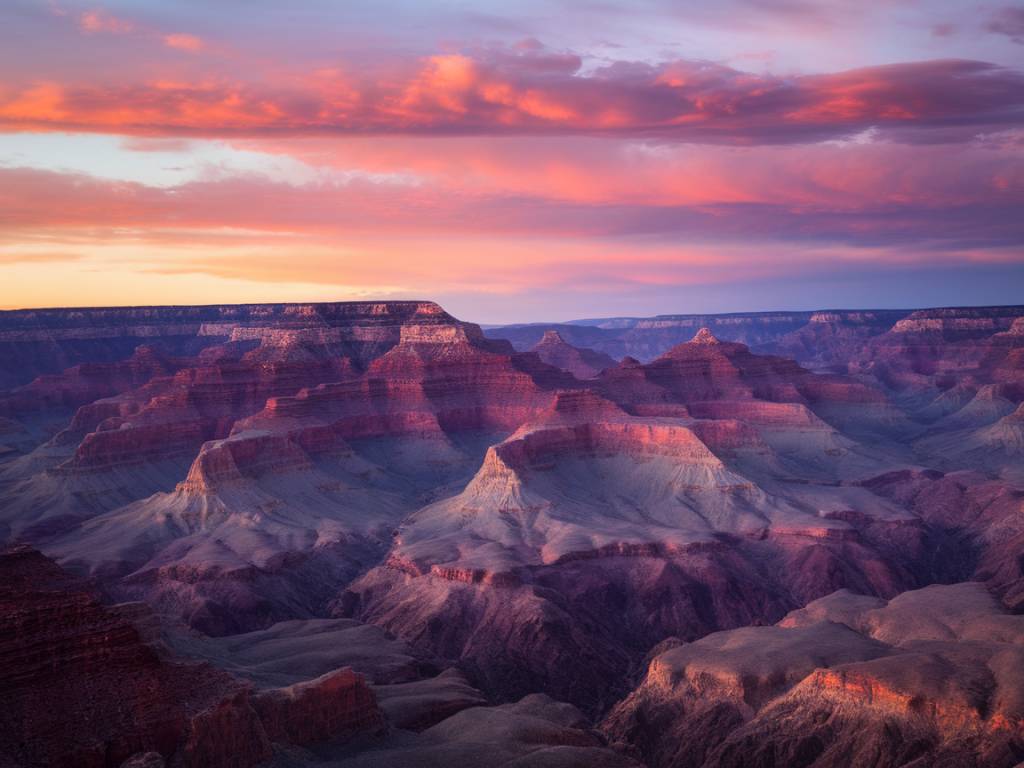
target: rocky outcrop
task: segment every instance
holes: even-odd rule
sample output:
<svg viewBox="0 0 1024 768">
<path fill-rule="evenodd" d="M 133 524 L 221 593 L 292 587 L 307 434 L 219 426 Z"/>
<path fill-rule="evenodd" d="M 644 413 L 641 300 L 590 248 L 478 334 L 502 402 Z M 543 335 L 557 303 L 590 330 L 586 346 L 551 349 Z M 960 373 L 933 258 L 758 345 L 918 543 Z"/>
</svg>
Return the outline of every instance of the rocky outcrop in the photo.
<svg viewBox="0 0 1024 768">
<path fill-rule="evenodd" d="M 758 399 L 775 400 L 799 395 L 793 389 L 793 377 L 803 375 L 803 370 L 794 362 L 787 359 L 753 355 L 745 344 L 721 341 L 706 328 L 700 328 L 692 340 L 674 346 L 648 365 L 621 367 L 607 371 L 599 383 L 611 398 L 619 402 L 635 402 L 640 398 L 655 398 L 688 402 L 721 399 Z"/>
<path fill-rule="evenodd" d="M 968 376 L 980 384 L 1003 380 L 1019 380 L 1019 374 L 1010 373 L 1014 367 L 1009 361 L 1018 359 L 1024 340 L 1010 332 L 1019 316 L 1024 315 L 1024 308 L 1017 307 L 922 310 L 915 312 L 897 323 L 887 332 L 873 338 L 851 357 L 849 369 L 862 375 L 869 375 L 896 391 L 908 393 L 922 393 L 933 397 Z"/>
<path fill-rule="evenodd" d="M 85 584 L 71 577 L 33 549 L 19 548 L 0 553 L 0 688 L 6 701 L 0 720 L 0 754 L 12 764 L 115 768 L 125 762 L 143 765 L 156 762 L 154 754 L 179 768 L 239 768 L 256 765 L 271 757 L 271 742 L 301 744 L 376 732 L 384 719 L 364 678 L 349 669 L 336 670 L 304 683 L 255 691 L 252 685 L 207 664 L 177 660 L 142 636 L 128 618 L 134 612 L 111 610 L 101 605 Z"/>
<path fill-rule="evenodd" d="M 660 654 L 651 663 L 642 685 L 612 711 L 601 726 L 611 739 L 635 744 L 651 767 L 666 766 L 836 766 L 858 764 L 887 766 L 932 765 L 1011 766 L 1024 754 L 1024 697 L 1020 696 L 1024 638 L 1024 618 L 1003 614 L 979 584 L 966 584 L 909 592 L 888 603 L 839 592 L 787 617 L 775 627 L 756 627 L 715 634 Z"/>
<path fill-rule="evenodd" d="M 316 679 L 293 684 L 287 687 L 261 691 L 252 698 L 252 704 L 270 741 L 300 744 L 350 737 L 360 733 L 371 733 L 383 726 L 383 717 L 377 706 L 376 699 L 361 677 L 350 669 L 345 668 L 328 673 Z"/>
<path fill-rule="evenodd" d="M 747 346 L 739 343 L 722 341 L 706 328 L 701 328 L 690 341 L 674 346 L 648 365 L 631 364 L 624 360 L 619 367 L 605 371 L 598 384 L 614 401 L 631 405 L 644 400 L 675 400 L 686 404 L 709 401 L 759 400 L 773 402 L 884 403 L 884 395 L 854 380 L 833 376 L 815 375 L 787 358 L 753 354 Z"/>
<path fill-rule="evenodd" d="M 0 554 L 0 612 L 4 634 L 0 640 L 0 683 L 6 703 L 0 721 L 0 752 L 18 764 L 114 768 L 138 752 L 156 751 L 184 766 L 229 766 L 254 765 L 270 756 L 270 746 L 251 703 L 247 686 L 207 666 L 166 661 L 142 641 L 132 625 L 103 608 L 88 590 L 32 549 L 16 549 Z M 231 746 L 230 755 L 220 745 Z"/>
<path fill-rule="evenodd" d="M 197 494 L 212 494 L 235 485 L 243 485 L 247 480 L 273 474 L 310 470 L 313 465 L 306 453 L 295 443 L 282 435 L 256 434 L 251 436 L 241 435 L 204 444 L 194 461 L 185 480 L 176 487 L 179 492 Z"/>
<path fill-rule="evenodd" d="M 579 379 L 592 379 L 605 369 L 616 365 L 616 360 L 607 354 L 584 348 L 578 348 L 566 343 L 557 330 L 548 330 L 537 344 L 531 348 L 545 363 L 568 372 Z"/>
</svg>

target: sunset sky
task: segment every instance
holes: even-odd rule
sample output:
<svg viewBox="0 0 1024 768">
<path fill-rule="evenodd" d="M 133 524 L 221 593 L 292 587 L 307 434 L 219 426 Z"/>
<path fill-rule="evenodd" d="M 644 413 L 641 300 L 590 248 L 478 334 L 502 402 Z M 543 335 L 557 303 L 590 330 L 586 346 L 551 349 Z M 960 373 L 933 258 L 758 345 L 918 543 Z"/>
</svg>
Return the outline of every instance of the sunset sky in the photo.
<svg viewBox="0 0 1024 768">
<path fill-rule="evenodd" d="M 1024 302 L 1024 4 L 962 0 L 637 0 L 457 1 L 425 0 L 105 0 L 3 0 L 0 9 L 0 307 L 432 298 L 463 319 L 488 323 L 683 312 L 852 307 L 903 307 Z"/>
</svg>

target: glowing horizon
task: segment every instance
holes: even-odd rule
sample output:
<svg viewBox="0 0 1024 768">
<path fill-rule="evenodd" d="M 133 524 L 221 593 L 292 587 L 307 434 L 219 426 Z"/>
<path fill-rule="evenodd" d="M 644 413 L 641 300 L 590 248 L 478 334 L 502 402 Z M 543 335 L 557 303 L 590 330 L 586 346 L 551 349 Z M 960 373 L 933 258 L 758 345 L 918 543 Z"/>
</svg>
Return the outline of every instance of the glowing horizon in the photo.
<svg viewBox="0 0 1024 768">
<path fill-rule="evenodd" d="M 866 9 L 848 0 L 730 0 L 713 8 L 653 0 L 631 3 L 525 3 L 516 11 L 491 2 L 307 2 L 289 5 L 111 0 L 99 3 L 13 1 L 0 12 L 7 38 L 0 51 L 0 308 L 417 298 L 434 299 L 461 318 L 487 323 L 719 311 L 1021 303 L 1024 289 L 1024 7 L 1005 3 L 966 9 L 962 3 L 889 0 Z"/>
</svg>

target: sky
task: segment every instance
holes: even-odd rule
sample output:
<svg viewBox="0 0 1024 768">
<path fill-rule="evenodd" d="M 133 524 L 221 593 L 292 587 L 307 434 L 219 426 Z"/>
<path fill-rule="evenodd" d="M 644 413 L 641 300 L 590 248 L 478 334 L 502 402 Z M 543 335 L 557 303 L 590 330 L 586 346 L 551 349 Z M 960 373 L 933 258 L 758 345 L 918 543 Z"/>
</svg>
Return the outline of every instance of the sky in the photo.
<svg viewBox="0 0 1024 768">
<path fill-rule="evenodd" d="M 1024 303 L 1024 2 L 958 0 L 546 0 L 289 0 L 104 0 L 4 0 L 0 5 L 0 308 L 432 298 L 463 319 L 496 323 L 667 313 Z"/>
</svg>

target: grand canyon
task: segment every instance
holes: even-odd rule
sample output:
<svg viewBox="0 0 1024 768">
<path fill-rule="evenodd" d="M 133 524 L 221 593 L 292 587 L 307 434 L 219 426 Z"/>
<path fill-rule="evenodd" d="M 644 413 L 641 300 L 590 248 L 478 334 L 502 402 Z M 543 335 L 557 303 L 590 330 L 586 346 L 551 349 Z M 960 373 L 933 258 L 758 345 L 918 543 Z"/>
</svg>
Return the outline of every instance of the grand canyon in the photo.
<svg viewBox="0 0 1024 768">
<path fill-rule="evenodd" d="M 0 766 L 650 766 L 1015 766 L 1024 753 L 1024 306 L 667 316 L 486 328 L 458 320 L 431 301 L 16 310 L 1 314 L 0 481 L 0 682 L 6 699 L 0 723 Z"/>
<path fill-rule="evenodd" d="M 1024 0 L 0 0 L 0 768 L 1024 768 Z"/>
</svg>

